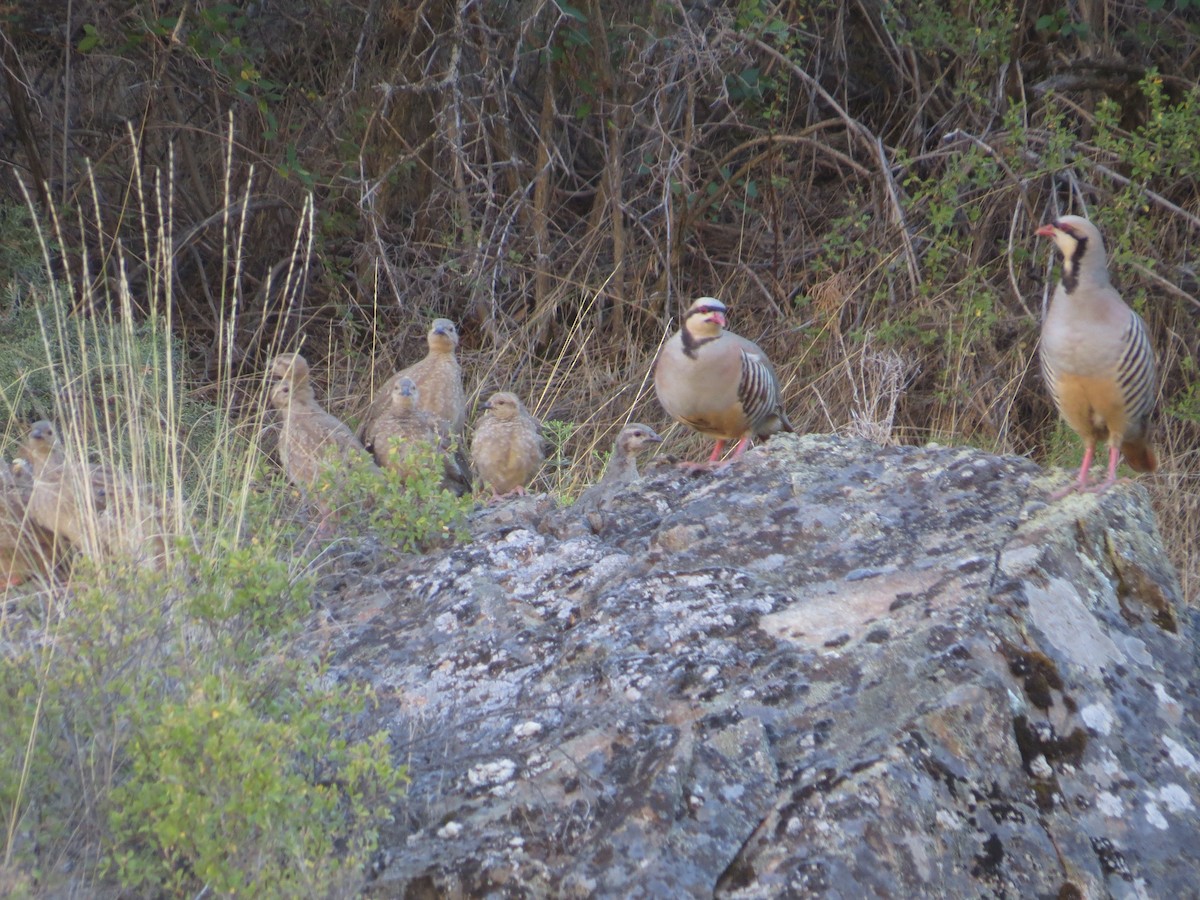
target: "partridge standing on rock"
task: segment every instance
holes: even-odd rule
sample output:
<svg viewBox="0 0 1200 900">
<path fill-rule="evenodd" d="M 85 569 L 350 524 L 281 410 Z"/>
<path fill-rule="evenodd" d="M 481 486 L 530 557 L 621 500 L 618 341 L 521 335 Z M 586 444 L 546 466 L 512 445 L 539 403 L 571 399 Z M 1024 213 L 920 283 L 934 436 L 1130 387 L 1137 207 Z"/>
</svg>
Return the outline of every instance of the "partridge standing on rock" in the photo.
<svg viewBox="0 0 1200 900">
<path fill-rule="evenodd" d="M 415 474 L 416 457 L 423 445 L 438 452 L 443 460 L 443 486 L 461 496 L 469 487 L 469 480 L 452 445 L 445 423 L 437 416 L 419 407 L 420 392 L 412 379 L 405 376 L 393 380 L 388 403 L 366 429 L 365 446 L 373 455 L 379 466 L 399 473 L 406 478 Z"/>
<path fill-rule="evenodd" d="M 661 443 L 662 439 L 651 427 L 638 423 L 632 423 L 624 427 L 616 439 L 610 459 L 600 482 L 599 486 L 626 484 L 636 482 L 640 477 L 637 465 L 637 454 L 653 444 Z"/>
<path fill-rule="evenodd" d="M 280 415 L 279 451 L 283 467 L 290 481 L 303 490 L 310 491 L 318 485 L 322 475 L 332 475 L 359 465 L 370 465 L 370 458 L 362 444 L 345 424 L 324 410 L 316 400 L 311 383 L 309 366 L 301 354 L 287 353 L 276 357 L 272 363 L 269 399 Z M 328 515 L 331 511 L 328 504 L 317 499 L 316 504 L 323 514 Z"/>
<path fill-rule="evenodd" d="M 466 419 L 466 402 L 461 370 L 455 354 L 459 339 L 454 323 L 447 319 L 439 318 L 434 321 L 427 336 L 428 352 L 423 359 L 396 373 L 383 384 L 364 416 L 359 432 L 360 439 L 366 441 L 369 430 L 375 420 L 389 404 L 396 382 L 403 377 L 410 378 L 417 388 L 419 400 L 418 408 L 429 412 L 441 419 L 452 438 L 461 442 Z"/>
<path fill-rule="evenodd" d="M 508 392 L 499 392 L 492 395 L 482 407 L 486 412 L 476 424 L 471 446 L 471 461 L 481 481 L 492 489 L 494 498 L 514 493 L 524 495 L 526 486 L 536 473 L 544 458 L 542 435 L 539 421 L 528 413 L 517 396 Z"/>
<path fill-rule="evenodd" d="M 0 461 L 0 589 L 18 585 L 31 575 L 50 570 L 53 554 L 53 535 L 33 521 L 27 508 L 33 487 L 32 473 L 28 466 L 8 465 Z"/>
<path fill-rule="evenodd" d="M 686 313 L 681 329 L 664 344 L 654 365 L 655 389 L 661 405 L 674 419 L 701 433 L 716 439 L 716 445 L 705 467 L 715 467 L 727 440 L 737 440 L 731 462 L 740 458 L 752 436 L 763 438 L 780 431 L 792 432 L 793 428 L 781 404 L 780 389 L 773 367 L 763 351 L 755 343 L 724 329 L 726 306 L 712 297 L 703 297 L 694 302 Z"/>
<path fill-rule="evenodd" d="M 625 487 L 638 481 L 640 477 L 637 466 L 637 454 L 651 445 L 661 443 L 662 439 L 654 430 L 640 423 L 633 423 L 624 427 L 618 435 L 607 467 L 600 481 L 583 491 L 571 508 L 576 513 L 590 514 L 595 510 L 604 508 L 611 499 Z"/>
<path fill-rule="evenodd" d="M 1076 483 L 1055 494 L 1055 498 L 1088 487 L 1088 475 L 1097 442 L 1109 440 L 1109 462 L 1106 479 L 1093 489 L 1102 491 L 1114 483 L 1121 453 L 1132 469 L 1152 473 L 1158 464 L 1147 439 L 1149 419 L 1155 400 L 1155 358 L 1142 320 L 1122 299 L 1110 282 L 1103 239 L 1095 226 L 1083 217 L 1065 216 L 1037 230 L 1036 234 L 1052 238 L 1064 256 L 1062 278 L 1055 291 L 1041 331 L 1040 359 L 1043 376 L 1060 414 L 1085 443 L 1085 453 Z"/>
</svg>

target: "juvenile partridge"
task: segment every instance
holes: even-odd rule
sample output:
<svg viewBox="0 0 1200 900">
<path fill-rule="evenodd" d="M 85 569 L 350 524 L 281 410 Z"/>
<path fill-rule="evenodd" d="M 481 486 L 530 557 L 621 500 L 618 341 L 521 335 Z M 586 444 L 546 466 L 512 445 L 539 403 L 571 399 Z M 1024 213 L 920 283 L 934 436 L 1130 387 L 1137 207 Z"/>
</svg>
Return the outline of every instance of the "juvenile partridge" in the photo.
<svg viewBox="0 0 1200 900">
<path fill-rule="evenodd" d="M 616 439 L 608 464 L 600 481 L 582 492 L 571 508 L 577 513 L 587 513 L 604 507 L 622 488 L 639 480 L 640 476 L 637 466 L 637 454 L 648 447 L 661 442 L 662 438 L 652 429 L 640 423 L 632 423 L 624 427 Z"/>
<path fill-rule="evenodd" d="M 145 486 L 139 488 L 130 477 L 109 465 L 92 465 L 66 458 L 51 422 L 42 420 L 32 426 L 19 454 L 30 466 L 32 485 L 28 501 L 30 519 L 55 536 L 54 557 L 59 559 L 68 545 L 94 560 L 101 561 L 122 557 L 150 567 L 160 568 L 165 564 L 167 535 L 160 512 L 152 501 L 153 490 Z"/>
<path fill-rule="evenodd" d="M 651 427 L 638 423 L 631 423 L 623 428 L 616 438 L 608 464 L 599 484 L 602 486 L 626 484 L 636 482 L 640 476 L 637 466 L 637 455 L 648 447 L 662 442 L 662 438 Z"/>
<path fill-rule="evenodd" d="M 269 400 L 280 416 L 279 449 L 282 464 L 289 480 L 304 491 L 313 492 L 319 485 L 323 476 L 336 478 L 339 472 L 346 472 L 359 465 L 374 467 L 365 448 L 345 424 L 324 410 L 315 398 L 310 378 L 310 369 L 305 359 L 297 353 L 287 353 L 276 357 L 272 363 Z M 317 495 L 313 500 L 323 515 L 328 516 L 331 511 L 329 503 Z"/>
<path fill-rule="evenodd" d="M 726 306 L 715 298 L 703 297 L 694 302 L 685 315 L 682 327 L 663 345 L 654 367 L 655 390 L 661 405 L 672 418 L 716 440 L 715 448 L 704 467 L 716 467 L 726 441 L 737 440 L 731 462 L 740 458 L 752 437 L 764 438 L 779 431 L 792 432 L 793 428 L 781 404 L 779 384 L 770 361 L 756 344 L 734 333 L 724 330 Z"/>
<path fill-rule="evenodd" d="M 1148 442 L 1149 419 L 1155 402 L 1156 360 L 1142 320 L 1122 299 L 1110 282 L 1103 239 L 1096 227 L 1085 218 L 1067 215 L 1037 230 L 1038 235 L 1052 238 L 1064 257 L 1063 270 L 1041 330 L 1040 360 L 1043 376 L 1057 408 L 1070 427 L 1084 440 L 1085 452 L 1077 480 L 1054 496 L 1088 489 L 1088 475 L 1098 441 L 1108 440 L 1109 460 L 1106 479 L 1092 489 L 1102 491 L 1114 483 L 1121 453 L 1134 471 L 1154 472 L 1158 462 Z"/>
<path fill-rule="evenodd" d="M 107 492 L 106 479 L 67 464 L 53 425 L 49 421 L 41 420 L 32 425 L 17 454 L 29 464 L 32 482 L 28 503 L 29 516 L 34 522 L 55 536 L 55 556 L 60 559 L 67 545 L 82 550 L 89 544 L 89 538 L 95 535 L 96 514 L 103 508 Z"/>
<path fill-rule="evenodd" d="M 0 589 L 18 585 L 32 575 L 50 570 L 53 558 L 53 535 L 33 521 L 27 508 L 33 487 L 32 472 L 28 466 L 15 463 L 10 466 L 0 461 Z"/>
<path fill-rule="evenodd" d="M 514 493 L 521 496 L 544 460 L 543 444 L 539 421 L 528 413 L 517 396 L 508 392 L 494 393 L 481 408 L 486 411 L 476 424 L 471 446 L 471 461 L 480 480 L 492 490 L 494 498 Z"/>
<path fill-rule="evenodd" d="M 407 377 L 415 384 L 419 396 L 418 408 L 434 415 L 444 423 L 449 434 L 461 442 L 466 419 L 466 400 L 460 367 L 456 355 L 459 338 L 454 322 L 440 317 L 434 321 L 427 335 L 428 353 L 423 359 L 396 373 L 383 384 L 367 410 L 359 430 L 359 436 L 365 443 L 374 420 L 380 416 L 389 404 L 395 384 L 400 378 Z"/>
<path fill-rule="evenodd" d="M 380 467 L 395 471 L 407 478 L 414 474 L 417 455 L 422 447 L 435 449 L 441 456 L 444 470 L 443 486 L 461 496 L 469 487 L 469 479 L 465 473 L 458 449 L 453 444 L 444 422 L 434 414 L 419 408 L 419 389 L 409 377 L 403 376 L 393 381 L 387 404 L 370 424 L 366 431 L 365 445 Z"/>
</svg>

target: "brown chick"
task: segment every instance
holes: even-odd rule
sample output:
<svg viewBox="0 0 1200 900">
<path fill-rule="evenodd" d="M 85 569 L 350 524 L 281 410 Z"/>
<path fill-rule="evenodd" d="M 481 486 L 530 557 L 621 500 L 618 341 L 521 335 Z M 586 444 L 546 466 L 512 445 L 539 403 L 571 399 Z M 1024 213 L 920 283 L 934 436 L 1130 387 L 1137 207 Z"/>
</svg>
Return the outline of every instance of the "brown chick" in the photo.
<svg viewBox="0 0 1200 900">
<path fill-rule="evenodd" d="M 33 478 L 29 465 L 0 465 L 0 589 L 18 585 L 31 576 L 49 571 L 52 567 L 54 544 L 53 535 L 33 521 L 28 511 L 28 503 L 33 487 Z"/>
<path fill-rule="evenodd" d="M 460 455 L 451 438 L 443 421 L 437 416 L 419 407 L 419 391 L 412 379 L 405 376 L 394 379 L 387 404 L 367 428 L 365 444 L 367 450 L 372 453 L 378 466 L 397 472 L 406 479 L 415 474 L 415 464 L 418 452 L 423 446 L 435 449 L 442 456 L 444 469 L 443 486 L 461 496 L 469 487 L 469 481 L 460 462 Z"/>
<path fill-rule="evenodd" d="M 517 396 L 509 392 L 494 393 L 481 407 L 485 412 L 476 425 L 471 445 L 471 461 L 480 480 L 493 491 L 493 499 L 515 493 L 521 496 L 545 459 L 539 421 L 528 413 Z"/>
<path fill-rule="evenodd" d="M 87 523 L 89 516 L 94 523 L 97 499 L 103 500 L 102 494 L 93 489 L 90 478 L 86 481 L 74 467 L 67 465 L 53 425 L 49 421 L 41 420 L 33 424 L 17 454 L 31 466 L 32 484 L 28 505 L 29 516 L 34 522 L 54 535 L 56 541 L 55 556 L 61 558 L 67 545 L 82 550 L 87 546 L 89 534 L 94 534 L 94 528 L 89 530 Z"/>
<path fill-rule="evenodd" d="M 616 439 L 609 462 L 599 485 L 626 484 L 638 481 L 640 476 L 637 466 L 637 455 L 648 447 L 661 443 L 663 439 L 651 427 L 638 423 L 631 423 L 623 428 Z"/>
<path fill-rule="evenodd" d="M 357 436 L 365 442 L 376 418 L 382 414 L 389 404 L 396 381 L 407 376 L 414 384 L 418 393 L 418 408 L 434 415 L 443 423 L 448 433 L 457 440 L 462 440 L 466 419 L 466 401 L 460 366 L 456 356 L 459 339 L 455 324 L 446 318 L 435 319 L 427 335 L 428 353 L 423 359 L 394 374 L 380 388 L 364 416 Z"/>
<path fill-rule="evenodd" d="M 166 558 L 166 533 L 159 514 L 150 501 L 148 488 L 138 489 L 130 478 L 109 466 L 79 464 L 66 458 L 51 423 L 43 420 L 33 424 L 19 454 L 31 467 L 32 485 L 28 503 L 29 517 L 55 536 L 54 556 L 59 559 L 68 545 L 96 561 L 105 561 L 119 556 L 160 569 Z"/>
<path fill-rule="evenodd" d="M 289 480 L 302 490 L 311 493 L 320 485 L 322 478 L 361 465 L 374 467 L 365 448 L 345 424 L 324 410 L 316 400 L 311 383 L 309 366 L 301 354 L 287 353 L 276 357 L 272 363 L 269 400 L 280 416 L 279 451 L 284 470 Z M 314 502 L 325 518 L 332 513 L 331 505 L 319 497 L 313 497 Z"/>
</svg>

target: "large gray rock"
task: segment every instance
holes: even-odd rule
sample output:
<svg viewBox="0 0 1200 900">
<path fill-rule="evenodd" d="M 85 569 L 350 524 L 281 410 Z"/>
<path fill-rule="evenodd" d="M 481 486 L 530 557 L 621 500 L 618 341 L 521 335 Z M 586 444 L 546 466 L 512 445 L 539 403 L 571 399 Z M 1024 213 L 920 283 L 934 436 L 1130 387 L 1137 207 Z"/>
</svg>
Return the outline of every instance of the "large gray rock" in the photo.
<svg viewBox="0 0 1200 900">
<path fill-rule="evenodd" d="M 1130 485 L 1046 504 L 1047 481 L 1029 461 L 963 449 L 887 447 L 815 436 L 780 435 L 722 475 L 657 474 L 613 497 L 586 518 L 534 497 L 481 513 L 471 543 L 413 561 L 344 591 L 331 672 L 373 683 L 398 758 L 411 765 L 412 787 L 397 812 L 372 890 L 378 896 L 500 896 L 1195 897 L 1200 869 L 1200 709 L 1193 686 L 1197 616 L 1182 600 L 1142 488 Z"/>
</svg>

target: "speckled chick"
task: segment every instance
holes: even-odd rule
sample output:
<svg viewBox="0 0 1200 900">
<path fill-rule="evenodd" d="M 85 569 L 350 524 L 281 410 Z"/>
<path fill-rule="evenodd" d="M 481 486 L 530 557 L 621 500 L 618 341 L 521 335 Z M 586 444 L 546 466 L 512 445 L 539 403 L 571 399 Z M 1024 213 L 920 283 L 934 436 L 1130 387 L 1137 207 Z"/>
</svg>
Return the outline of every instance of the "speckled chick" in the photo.
<svg viewBox="0 0 1200 900">
<path fill-rule="evenodd" d="M 1076 490 L 1088 490 L 1088 475 L 1098 441 L 1109 441 L 1109 458 L 1106 478 L 1092 489 L 1102 491 L 1114 483 L 1121 454 L 1136 472 L 1154 472 L 1158 462 L 1148 440 L 1149 422 L 1156 398 L 1156 361 L 1144 323 L 1111 286 L 1102 236 L 1091 222 L 1079 216 L 1065 216 L 1037 230 L 1037 235 L 1051 238 L 1063 255 L 1063 270 L 1041 330 L 1040 359 L 1043 376 L 1055 404 L 1065 421 L 1084 440 L 1085 452 L 1076 482 L 1053 496 L 1059 497 Z"/>
<path fill-rule="evenodd" d="M 68 545 L 98 562 L 121 556 L 149 567 L 161 568 L 166 558 L 166 532 L 150 487 L 138 488 L 130 478 L 108 465 L 88 465 L 66 459 L 52 424 L 43 420 L 33 425 L 19 455 L 29 464 L 32 482 L 28 503 L 29 518 L 55 536 L 53 559 L 60 559 Z"/>
<path fill-rule="evenodd" d="M 364 416 L 358 435 L 365 442 L 374 422 L 389 405 L 396 382 L 401 378 L 408 378 L 415 384 L 418 394 L 418 408 L 437 417 L 451 436 L 461 441 L 466 421 L 466 398 L 463 386 L 461 369 L 456 355 L 459 339 L 455 324 L 446 318 L 435 319 L 427 335 L 428 353 L 423 359 L 394 374 L 381 387 Z"/>
<path fill-rule="evenodd" d="M 27 508 L 33 521 L 55 536 L 55 558 L 61 558 L 67 546 L 84 549 L 95 534 L 95 515 L 103 508 L 107 489 L 103 482 L 67 464 L 54 427 L 48 420 L 33 423 L 17 454 L 29 464 L 32 482 Z"/>
<path fill-rule="evenodd" d="M 439 417 L 419 407 L 419 391 L 413 380 L 404 375 L 393 382 L 387 404 L 367 429 L 365 445 L 379 466 L 400 473 L 405 479 L 415 474 L 413 467 L 417 451 L 423 446 L 432 448 L 441 454 L 444 468 L 443 486 L 460 495 L 469 490 L 469 481 L 460 453 L 452 440 L 444 423 Z"/>
<path fill-rule="evenodd" d="M 276 357 L 271 364 L 269 398 L 280 417 L 279 452 L 283 467 L 290 481 L 305 491 L 312 491 L 317 485 L 322 474 L 331 474 L 360 465 L 374 467 L 365 448 L 345 424 L 324 410 L 315 398 L 311 382 L 309 365 L 300 354 L 287 353 Z M 330 508 L 318 498 L 313 498 L 319 509 L 327 515 Z"/>
<path fill-rule="evenodd" d="M 33 487 L 33 478 L 30 466 L 23 461 L 9 465 L 0 460 L 0 588 L 16 586 L 32 576 L 49 571 L 52 567 L 54 540 L 52 533 L 35 523 L 27 510 Z"/>
<path fill-rule="evenodd" d="M 616 438 L 608 465 L 599 485 L 612 485 L 632 483 L 641 477 L 637 467 L 637 455 L 649 447 L 661 443 L 663 439 L 651 427 L 638 423 L 631 423 L 623 428 Z"/>
<path fill-rule="evenodd" d="M 482 407 L 485 412 L 476 425 L 471 445 L 471 462 L 480 480 L 491 489 L 494 497 L 525 493 L 525 488 L 537 472 L 544 459 L 543 441 L 539 421 L 528 413 L 517 396 L 509 392 L 494 393 Z"/>
<path fill-rule="evenodd" d="M 779 431 L 791 432 L 793 428 L 781 404 L 779 384 L 772 365 L 762 350 L 752 342 L 726 329 L 726 306 L 715 298 L 703 297 L 694 302 L 685 315 L 682 327 L 663 346 L 655 362 L 654 375 L 656 394 L 665 411 L 677 421 L 716 440 L 715 449 L 704 467 L 717 467 L 726 441 L 737 440 L 731 462 L 740 458 L 752 437 L 764 438 Z"/>
</svg>

